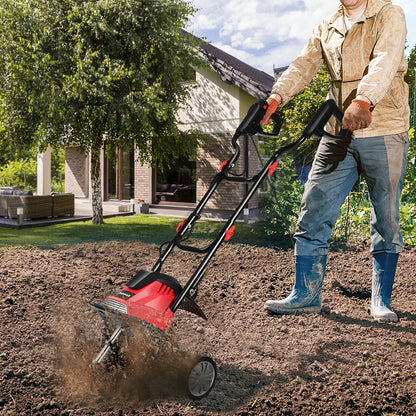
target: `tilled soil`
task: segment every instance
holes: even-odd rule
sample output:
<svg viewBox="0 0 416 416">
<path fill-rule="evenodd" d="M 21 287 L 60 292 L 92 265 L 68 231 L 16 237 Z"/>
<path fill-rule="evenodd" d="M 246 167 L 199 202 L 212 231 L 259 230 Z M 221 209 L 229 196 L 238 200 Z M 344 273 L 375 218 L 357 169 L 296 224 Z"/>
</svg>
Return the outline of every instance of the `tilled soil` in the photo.
<svg viewBox="0 0 416 416">
<path fill-rule="evenodd" d="M 0 248 L 0 415 L 321 415 L 416 415 L 416 249 L 405 250 L 400 257 L 392 303 L 400 318 L 397 324 L 374 323 L 369 313 L 371 290 L 371 258 L 366 244 L 333 247 L 329 257 L 323 291 L 323 309 L 321 314 L 290 316 L 270 316 L 263 311 L 265 299 L 284 297 L 290 292 L 293 281 L 293 250 L 225 243 L 211 262 L 209 269 L 199 287 L 196 301 L 208 317 L 208 321 L 181 310 L 174 316 L 177 325 L 166 339 L 157 341 L 138 334 L 128 344 L 128 368 L 111 372 L 93 370 L 90 362 L 98 351 L 101 319 L 82 301 L 99 302 L 106 296 L 117 292 L 138 269 L 152 267 L 158 256 L 158 247 L 136 242 L 112 242 L 50 248 Z M 187 398 L 182 387 L 184 375 L 196 354 L 206 354 L 214 359 L 218 368 L 217 382 L 209 396 L 197 402 Z M 162 270 L 184 283 L 200 260 L 190 253 L 176 253 Z"/>
</svg>

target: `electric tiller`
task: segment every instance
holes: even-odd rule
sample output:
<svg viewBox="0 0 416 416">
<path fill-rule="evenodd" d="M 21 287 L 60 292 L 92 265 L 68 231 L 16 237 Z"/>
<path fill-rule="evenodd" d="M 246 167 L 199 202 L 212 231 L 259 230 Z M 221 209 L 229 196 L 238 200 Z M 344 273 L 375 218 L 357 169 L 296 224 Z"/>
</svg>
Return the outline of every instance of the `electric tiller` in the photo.
<svg viewBox="0 0 416 416">
<path fill-rule="evenodd" d="M 333 115 L 341 123 L 343 115 L 333 100 L 326 100 L 312 118 L 299 139 L 277 150 L 257 174 L 251 177 L 233 176 L 231 171 L 240 155 L 238 140 L 241 136 L 255 135 L 268 136 L 277 136 L 284 121 L 275 113 L 272 117 L 273 131 L 266 134 L 259 125 L 268 107 L 267 101 L 261 100 L 251 107 L 232 138 L 233 154 L 221 166 L 211 183 L 206 193 L 189 216 L 178 225 L 176 234 L 170 242 L 163 244 L 160 248 L 160 257 L 151 269 L 138 271 L 116 296 L 108 296 L 100 303 L 93 306 L 105 320 L 112 319 L 113 332 L 109 333 L 101 350 L 93 361 L 94 367 L 104 362 L 111 352 L 116 354 L 117 342 L 125 327 L 126 319 L 139 320 L 160 333 L 166 333 L 172 325 L 175 312 L 180 308 L 207 319 L 200 307 L 195 302 L 196 289 L 209 262 L 223 241 L 228 241 L 233 235 L 235 222 L 264 179 L 275 172 L 279 157 L 283 154 L 295 149 L 311 136 L 321 137 L 330 135 L 324 131 L 325 125 Z M 225 224 L 217 237 L 207 246 L 202 248 L 184 244 L 183 242 L 190 237 L 195 224 L 200 218 L 205 205 L 222 181 L 253 184 Z M 162 266 L 174 248 L 205 255 L 197 268 L 184 287 L 173 277 L 161 272 Z M 207 395 L 214 385 L 217 371 L 215 363 L 210 357 L 200 357 L 188 374 L 188 395 L 193 399 L 199 399 Z M 337 138 L 344 138 L 347 132 L 343 129 Z"/>
</svg>

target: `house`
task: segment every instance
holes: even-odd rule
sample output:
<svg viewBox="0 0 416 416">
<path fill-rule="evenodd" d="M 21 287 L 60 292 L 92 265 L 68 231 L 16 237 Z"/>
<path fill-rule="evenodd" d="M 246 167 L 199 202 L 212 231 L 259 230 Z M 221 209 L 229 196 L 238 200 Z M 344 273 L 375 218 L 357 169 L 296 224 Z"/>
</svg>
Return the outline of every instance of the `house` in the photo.
<svg viewBox="0 0 416 416">
<path fill-rule="evenodd" d="M 256 69 L 212 45 L 206 44 L 200 46 L 200 51 L 203 57 L 209 64 L 209 68 L 195 68 L 192 80 L 187 81 L 196 85 L 191 92 L 191 99 L 178 115 L 182 129 L 197 128 L 207 136 L 208 140 L 198 151 L 197 159 L 180 160 L 168 171 L 141 165 L 135 156 L 134 152 L 120 148 L 107 149 L 106 156 L 102 155 L 103 198 L 120 200 L 141 199 L 150 204 L 181 206 L 193 206 L 205 193 L 213 177 L 225 160 L 232 154 L 231 137 L 252 104 L 261 98 L 267 98 L 274 82 L 274 77 Z M 65 182 L 66 192 L 73 192 L 75 196 L 88 198 L 91 194 L 89 175 L 89 160 L 76 148 L 66 149 Z M 246 191 L 246 184 L 233 184 L 227 183 L 215 193 L 206 208 L 214 210 L 233 210 Z M 247 143 L 241 143 L 242 151 L 240 166 L 235 167 L 236 172 L 244 168 L 244 157 L 249 157 L 249 170 L 255 173 L 259 167 L 256 152 L 249 152 L 250 156 L 246 156 L 245 149 L 258 144 L 250 139 Z M 254 197 L 250 202 L 250 208 L 257 208 L 258 201 Z"/>
</svg>

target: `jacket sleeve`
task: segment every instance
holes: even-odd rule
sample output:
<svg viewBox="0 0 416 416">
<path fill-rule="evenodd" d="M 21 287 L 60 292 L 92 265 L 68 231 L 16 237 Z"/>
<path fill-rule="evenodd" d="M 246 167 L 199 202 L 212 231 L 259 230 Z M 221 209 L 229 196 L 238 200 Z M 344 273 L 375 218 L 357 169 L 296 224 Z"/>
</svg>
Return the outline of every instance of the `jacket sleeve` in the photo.
<svg viewBox="0 0 416 416">
<path fill-rule="evenodd" d="M 395 75 L 401 70 L 406 72 L 407 68 L 407 63 L 400 68 L 401 64 L 405 62 L 404 57 L 405 42 L 407 33 L 405 17 L 401 8 L 397 6 L 389 6 L 380 11 L 378 18 L 377 39 L 373 51 L 373 55 L 370 61 L 367 74 L 363 77 L 358 86 L 357 94 L 363 95 L 370 99 L 373 105 L 376 105 L 386 94 L 390 86 Z"/>
<path fill-rule="evenodd" d="M 321 28 L 319 24 L 315 29 L 307 44 L 295 60 L 290 65 L 273 86 L 272 93 L 278 93 L 282 98 L 282 105 L 284 105 L 309 84 L 322 66 L 324 62 L 320 38 L 321 36 Z"/>
</svg>

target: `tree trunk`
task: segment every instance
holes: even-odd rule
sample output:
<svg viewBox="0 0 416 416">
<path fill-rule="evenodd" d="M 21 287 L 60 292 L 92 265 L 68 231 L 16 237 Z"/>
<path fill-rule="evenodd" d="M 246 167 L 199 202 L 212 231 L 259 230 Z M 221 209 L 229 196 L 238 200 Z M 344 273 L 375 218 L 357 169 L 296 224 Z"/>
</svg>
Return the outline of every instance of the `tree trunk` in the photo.
<svg viewBox="0 0 416 416">
<path fill-rule="evenodd" d="M 94 224 L 102 224 L 103 222 L 102 194 L 101 185 L 101 174 L 100 153 L 100 149 L 91 148 L 91 176 L 92 198 L 92 213 L 93 211 L 92 222 Z"/>
</svg>

